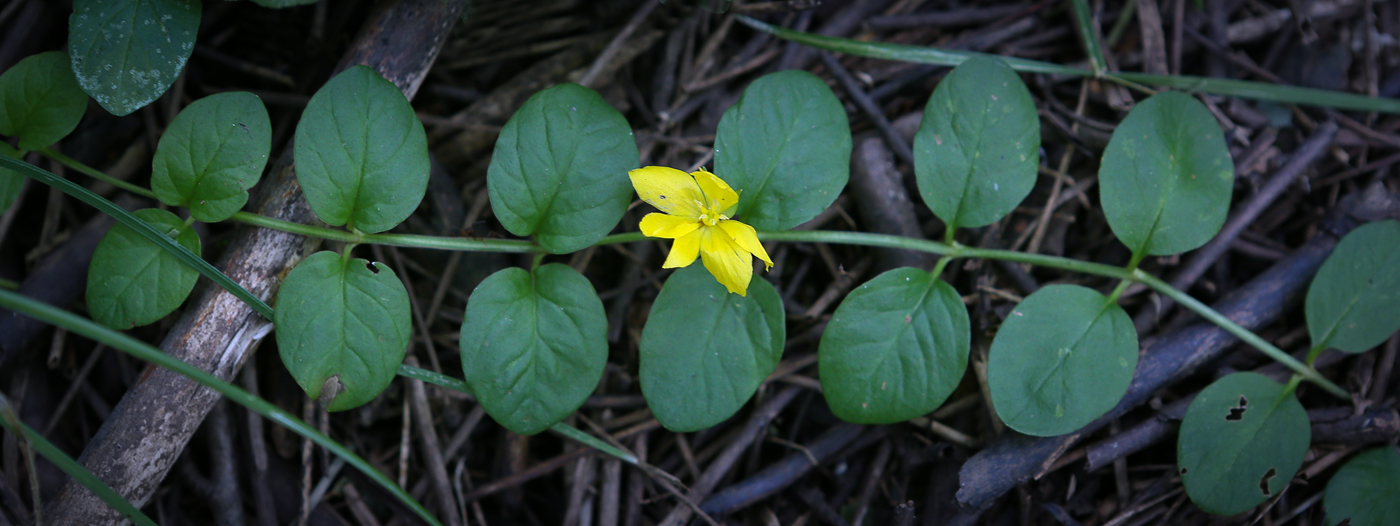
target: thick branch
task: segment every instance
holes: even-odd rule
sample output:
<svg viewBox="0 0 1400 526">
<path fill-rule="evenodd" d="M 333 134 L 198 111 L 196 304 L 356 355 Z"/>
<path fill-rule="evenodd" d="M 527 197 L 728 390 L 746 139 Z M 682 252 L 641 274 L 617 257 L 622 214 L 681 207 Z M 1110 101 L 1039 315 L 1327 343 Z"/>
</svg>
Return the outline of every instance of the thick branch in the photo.
<svg viewBox="0 0 1400 526">
<path fill-rule="evenodd" d="M 150 366 L 129 391 L 82 454 L 81 462 L 135 505 L 144 505 L 179 455 L 189 439 L 218 398 L 217 393 L 175 373 Z M 371 66 L 412 98 L 464 6 L 461 1 L 425 0 L 395 0 L 377 5 L 338 68 L 359 64 Z M 231 379 L 271 327 L 270 323 L 224 290 L 208 287 L 178 321 L 161 346 L 164 351 L 224 379 Z M 271 298 L 285 273 L 313 249 L 317 241 L 267 229 L 241 226 L 218 268 L 265 301 Z M 307 223 L 315 221 L 296 182 L 290 147 L 285 150 L 255 198 L 253 209 L 262 214 L 289 221 Z M 52 524 L 121 524 L 125 520 L 82 486 L 70 481 L 49 505 Z"/>
</svg>

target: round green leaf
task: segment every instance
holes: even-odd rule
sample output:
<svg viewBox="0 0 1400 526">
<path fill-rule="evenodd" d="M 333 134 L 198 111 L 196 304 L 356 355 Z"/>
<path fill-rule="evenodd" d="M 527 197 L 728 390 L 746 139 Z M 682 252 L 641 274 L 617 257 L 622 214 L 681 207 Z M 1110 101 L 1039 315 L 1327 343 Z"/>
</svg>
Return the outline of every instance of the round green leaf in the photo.
<svg viewBox="0 0 1400 526">
<path fill-rule="evenodd" d="M 1387 220 L 1360 226 L 1342 239 L 1319 270 L 1309 289 L 1305 304 L 1307 324 L 1314 346 L 1325 348 L 1330 347 L 1353 353 L 1363 352 L 1380 344 L 1400 328 L 1400 221 Z"/>
<path fill-rule="evenodd" d="M 122 330 L 155 322 L 175 310 L 190 293 L 198 278 L 198 271 L 181 262 L 177 257 L 124 225 L 117 224 L 110 229 L 96 248 L 90 265 L 86 294 L 89 312 L 93 320 L 112 328 Z M 171 212 L 157 209 L 144 209 L 134 212 L 135 216 L 148 223 L 198 256 L 201 251 L 201 243 L 197 233 Z"/>
<path fill-rule="evenodd" d="M 718 126 L 715 151 L 715 173 L 741 194 L 733 215 L 759 230 L 787 230 L 813 218 L 833 202 L 847 184 L 852 143 L 849 122 L 843 107 L 827 85 L 815 75 L 799 70 L 787 70 L 766 75 L 751 83 L 744 91 L 741 100 L 725 112 Z"/>
<path fill-rule="evenodd" d="M 630 126 L 622 115 L 608 104 L 594 90 L 575 84 L 562 84 L 536 93 L 509 120 L 498 138 L 488 172 L 488 190 L 494 213 L 506 229 L 519 236 L 532 235 L 545 250 L 555 253 L 573 252 L 589 246 L 614 229 L 631 200 L 632 188 L 626 173 L 638 165 L 639 155 Z"/>
<path fill-rule="evenodd" d="M 414 211 L 423 197 L 429 176 L 429 160 L 424 130 L 411 106 L 400 90 L 368 66 L 354 66 L 331 78 L 312 98 L 303 113 L 295 134 L 294 153 L 298 180 L 314 213 L 326 223 L 368 233 L 382 232 L 399 224 Z"/>
<path fill-rule="evenodd" d="M 488 414 L 512 432 L 529 435 L 543 431 L 575 411 L 596 388 L 602 376 L 608 354 L 606 313 L 593 287 L 586 278 L 567 265 L 555 263 L 539 267 L 533 274 L 517 267 L 500 270 L 483 281 L 470 295 L 460 335 L 460 342 L 465 379 Z"/>
<path fill-rule="evenodd" d="M 1393 445 L 1386 445 L 1360 454 L 1351 459 L 1333 476 L 1325 491 L 1326 524 L 1330 526 L 1349 520 L 1350 526 L 1392 526 L 1400 523 L 1400 454 Z"/>
<path fill-rule="evenodd" d="M 18 148 L 25 150 L 36 150 L 49 146 L 71 133 L 81 119 L 87 107 L 87 96 L 79 86 L 67 59 L 62 52 L 52 51 L 27 57 L 0 75 L 0 135 L 19 136 Z"/>
<path fill-rule="evenodd" d="M 80 87 L 113 115 L 126 115 L 160 97 L 177 79 L 193 49 L 202 9 L 200 0 L 75 0 L 69 22 L 69 52 L 72 68 Z"/>
<path fill-rule="evenodd" d="M 961 381 L 968 362 L 970 339 L 970 326 L 967 311 L 955 289 L 926 271 L 913 268 L 899 268 L 884 273 L 851 292 L 834 313 L 821 339 L 818 357 L 820 379 L 823 393 L 833 413 L 843 420 L 863 424 L 885 424 L 903 421 L 931 412 L 944 402 Z"/>
<path fill-rule="evenodd" d="M 1114 233 L 1134 254 L 1169 255 L 1195 249 L 1211 239 L 1220 229 L 1227 215 L 1233 182 L 1233 165 L 1219 125 L 1203 104 L 1186 94 L 1168 91 L 1151 97 L 1137 104 L 1115 130 L 1105 151 L 1099 174 L 1100 195 L 1105 215 Z"/>
<path fill-rule="evenodd" d="M 6 168 L 0 168 L 0 214 L 5 213 L 18 197 L 23 188 L 25 179 L 24 175 Z M 4 142 L 0 140 L 0 154 L 11 158 L 18 159 L 22 153 Z"/>
<path fill-rule="evenodd" d="M 1190 498 L 1203 510 L 1217 515 L 1234 515 L 1250 509 L 1281 491 L 1300 467 L 1311 437 L 1311 429 L 1306 413 L 1297 399 L 1280 384 L 1260 374 L 1244 372 L 1222 377 L 1202 391 L 1191 403 L 1181 423 L 1177 452 L 1181 479 Z"/>
<path fill-rule="evenodd" d="M 690 432 L 718 424 L 733 415 L 753 394 L 759 385 L 775 368 L 781 357 L 785 340 L 785 316 L 781 299 L 771 284 L 762 279 L 752 280 L 746 296 L 731 294 L 700 265 L 691 265 L 676 272 L 668 279 L 653 305 L 641 338 L 639 368 L 642 391 L 654 415 L 665 428 L 678 432 Z"/>
<path fill-rule="evenodd" d="M 309 397 L 315 398 L 329 411 L 352 409 L 368 402 L 385 389 L 396 374 L 410 342 L 411 314 L 407 291 L 393 270 L 381 263 L 345 258 L 335 252 L 321 251 L 303 260 L 287 276 L 277 296 L 275 315 L 276 338 L 283 363 Z"/>
<path fill-rule="evenodd" d="M 216 222 L 229 218 L 245 204 L 248 198 L 247 190 L 257 183 L 267 162 L 270 150 L 271 130 L 268 114 L 258 96 L 245 92 L 228 92 L 214 95 L 195 101 L 179 114 L 162 136 L 153 160 L 152 189 L 160 200 L 168 205 L 187 207 L 194 218 L 206 222 Z"/>
<path fill-rule="evenodd" d="M 1073 432 L 1103 415 L 1117 404 L 1129 386 L 1138 361 L 1138 339 L 1131 320 L 1121 307 L 1096 291 L 1078 285 L 1050 285 L 1042 288 L 1024 299 L 1010 314 L 999 330 L 989 350 L 987 380 L 994 408 L 1004 422 L 1017 431 L 1034 436 L 1054 436 Z"/>
<path fill-rule="evenodd" d="M 951 228 L 985 226 L 1005 216 L 1027 196 L 1035 184 L 1039 162 L 1040 130 L 1037 112 L 1028 90 L 1017 74 L 1001 60 L 992 57 L 974 56 L 953 69 L 938 85 L 927 104 L 922 122 L 914 141 L 915 170 L 920 191 L 928 207 Z"/>
</svg>

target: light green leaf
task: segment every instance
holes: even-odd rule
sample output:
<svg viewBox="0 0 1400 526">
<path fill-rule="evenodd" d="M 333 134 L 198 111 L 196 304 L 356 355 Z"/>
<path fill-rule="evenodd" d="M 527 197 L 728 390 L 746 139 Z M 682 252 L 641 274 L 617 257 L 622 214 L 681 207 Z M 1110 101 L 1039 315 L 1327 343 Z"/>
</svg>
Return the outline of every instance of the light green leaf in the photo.
<svg viewBox="0 0 1400 526">
<path fill-rule="evenodd" d="M 1326 525 L 1333 526 L 1339 524 L 1344 520 L 1350 520 L 1350 526 L 1392 526 L 1400 523 L 1400 454 L 1393 445 L 1388 444 L 1357 455 L 1340 468 L 1330 481 L 1325 491 Z"/>
<path fill-rule="evenodd" d="M 25 179 L 24 175 L 7 168 L 0 167 L 0 214 L 4 214 L 16 200 L 23 189 Z M 17 160 L 23 153 L 0 140 L 0 154 Z"/>
<path fill-rule="evenodd" d="M 845 421 L 864 424 L 885 424 L 903 421 L 931 412 L 944 402 L 961 381 L 968 362 L 970 339 L 970 325 L 966 309 L 955 289 L 928 272 L 912 268 L 899 268 L 884 273 L 851 292 L 834 313 L 820 341 L 818 360 L 822 391 L 833 413 Z"/>
<path fill-rule="evenodd" d="M 89 313 L 93 320 L 106 326 L 121 330 L 157 321 L 175 310 L 191 292 L 199 275 L 198 271 L 182 263 L 180 259 L 124 225 L 117 224 L 110 229 L 96 248 L 91 261 L 86 292 Z M 171 212 L 157 209 L 142 209 L 133 214 L 198 256 L 201 251 L 201 243 L 197 233 Z"/>
<path fill-rule="evenodd" d="M 1137 104 L 1115 130 L 1105 151 L 1099 173 L 1100 196 L 1105 215 L 1114 233 L 1134 254 L 1169 255 L 1195 249 L 1210 240 L 1222 226 L 1228 211 L 1233 181 L 1233 165 L 1217 121 L 1202 104 L 1190 96 L 1179 92 L 1163 92 Z"/>
<path fill-rule="evenodd" d="M 940 82 L 927 104 L 921 126 L 914 140 L 915 170 L 920 191 L 929 208 L 951 228 L 985 226 L 1005 216 L 1027 196 L 1035 184 L 1039 162 L 1040 132 L 1037 112 L 1028 90 L 1017 74 L 1000 59 L 974 56 L 957 67 Z"/>
<path fill-rule="evenodd" d="M 529 435 L 541 432 L 568 416 L 584 402 L 601 380 L 608 353 L 606 336 L 607 322 L 604 308 L 589 280 L 569 266 L 557 263 L 540 266 L 533 274 L 519 268 L 506 268 L 488 277 L 471 293 L 460 335 L 461 352 L 466 381 L 486 411 L 503 426 L 517 433 Z"/>
<path fill-rule="evenodd" d="M 995 410 L 1007 425 L 1022 433 L 1038 436 L 1054 436 L 1073 432 L 1103 415 L 1117 404 L 1129 386 L 1138 361 L 1138 341 L 1134 325 L 1122 308 L 1094 290 L 1075 285 L 1050 285 L 1042 288 L 1024 299 L 1010 314 L 999 330 L 990 348 L 987 367 L 987 380 Z"/>
<path fill-rule="evenodd" d="M 545 250 L 554 253 L 572 252 L 592 245 L 616 226 L 632 197 L 632 188 L 626 172 L 637 167 L 639 155 L 630 126 L 620 113 L 609 105 L 594 90 L 575 84 L 563 84 L 535 93 L 509 120 L 498 138 L 488 172 L 488 188 L 493 211 L 506 229 L 518 236 L 532 235 Z"/>
<path fill-rule="evenodd" d="M 330 251 L 321 251 L 303 260 L 287 276 L 278 293 L 275 314 L 276 338 L 283 363 L 309 397 L 315 398 L 329 411 L 352 409 L 370 401 L 386 388 L 395 375 L 410 342 L 411 314 L 407 291 L 393 270 L 381 263 L 347 258 Z"/>
<path fill-rule="evenodd" d="M 781 357 L 785 340 L 785 317 L 781 299 L 771 284 L 762 279 L 752 280 L 746 296 L 731 294 L 700 265 L 692 265 L 675 272 L 666 282 L 653 305 L 641 338 L 639 371 L 642 391 L 654 415 L 665 428 L 678 432 L 689 432 L 712 426 L 730 418 L 753 394 L 759 385 L 775 368 Z"/>
<path fill-rule="evenodd" d="M 168 205 L 188 207 L 193 217 L 203 222 L 217 222 L 228 218 L 244 206 L 248 198 L 247 190 L 257 183 L 267 163 L 270 150 L 271 130 L 268 114 L 258 96 L 245 92 L 230 92 L 213 95 L 196 101 L 181 111 L 161 138 L 153 162 L 152 189 L 160 200 Z"/>
<path fill-rule="evenodd" d="M 27 57 L 0 75 L 0 134 L 19 137 L 18 147 L 23 150 L 37 150 L 48 146 L 64 138 L 76 128 L 87 107 L 87 96 L 78 85 L 66 57 L 62 52 L 52 51 Z"/>
<path fill-rule="evenodd" d="M 294 153 L 298 180 L 314 213 L 328 224 L 366 233 L 378 233 L 396 226 L 414 211 L 424 195 L 429 175 L 429 160 L 424 130 L 411 106 L 400 90 L 369 67 L 354 66 L 333 77 L 312 97 L 303 113 L 295 134 Z"/>
<path fill-rule="evenodd" d="M 760 230 L 787 230 L 813 218 L 833 202 L 845 186 L 849 176 L 849 161 L 852 143 L 849 123 L 844 108 L 825 83 L 812 74 L 797 70 L 786 70 L 763 76 L 748 86 L 739 102 L 725 112 L 718 126 L 715 150 L 715 174 L 741 193 L 734 217 Z"/>
<path fill-rule="evenodd" d="M 193 49 L 200 21 L 202 6 L 198 0 L 75 0 L 69 22 L 69 52 L 72 68 L 80 87 L 113 115 L 126 115 L 160 97 L 177 79 Z"/>
<path fill-rule="evenodd" d="M 1382 343 L 1400 328 L 1400 221 L 1387 220 L 1360 226 L 1342 239 L 1319 270 L 1309 289 L 1305 305 L 1307 323 L 1314 347 L 1333 348 L 1352 353 L 1364 352 Z"/>
<path fill-rule="evenodd" d="M 1233 515 L 1246 511 L 1272 497 L 1284 488 L 1300 467 L 1311 437 L 1311 429 L 1306 413 L 1296 398 L 1281 385 L 1260 374 L 1245 372 L 1225 376 L 1204 389 L 1190 405 L 1180 427 L 1177 451 L 1181 479 L 1190 498 L 1203 510 L 1217 515 Z"/>
</svg>

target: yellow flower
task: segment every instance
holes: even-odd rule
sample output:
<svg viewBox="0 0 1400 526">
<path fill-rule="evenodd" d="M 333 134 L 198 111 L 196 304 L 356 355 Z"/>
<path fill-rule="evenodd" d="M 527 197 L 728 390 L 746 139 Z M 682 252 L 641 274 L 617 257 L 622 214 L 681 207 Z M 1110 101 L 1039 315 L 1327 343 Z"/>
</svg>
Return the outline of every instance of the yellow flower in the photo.
<svg viewBox="0 0 1400 526">
<path fill-rule="evenodd" d="M 629 176 L 640 198 L 665 213 L 650 213 L 641 220 L 640 229 L 645 236 L 675 239 L 663 268 L 679 268 L 689 266 L 699 256 L 712 275 L 731 292 L 745 296 L 752 276 L 752 255 L 766 262 L 766 269 L 771 269 L 773 264 L 760 242 L 753 227 L 728 218 L 739 198 L 738 194 L 720 178 L 703 169 L 690 174 L 668 167 L 650 166 L 629 171 Z"/>
</svg>

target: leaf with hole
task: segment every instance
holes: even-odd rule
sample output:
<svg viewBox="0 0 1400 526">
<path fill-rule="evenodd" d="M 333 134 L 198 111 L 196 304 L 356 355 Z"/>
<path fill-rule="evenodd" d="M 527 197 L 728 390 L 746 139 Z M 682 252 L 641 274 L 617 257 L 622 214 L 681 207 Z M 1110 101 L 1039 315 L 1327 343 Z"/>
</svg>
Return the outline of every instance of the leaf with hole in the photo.
<svg viewBox="0 0 1400 526">
<path fill-rule="evenodd" d="M 1361 226 L 1351 232 L 1341 240 L 1319 270 L 1309 289 L 1305 304 L 1305 311 L 1309 332 L 1315 347 L 1339 349 L 1351 353 L 1363 352 L 1382 343 L 1400 328 L 1400 221 L 1386 220 Z"/>
<path fill-rule="evenodd" d="M 997 415 L 1009 426 L 1020 432 L 1037 436 L 1055 436 L 1072 432 L 1095 420 L 1117 405 L 1131 382 L 1138 360 L 1138 341 L 1134 325 L 1122 308 L 1094 290 L 1075 285 L 1053 285 L 1044 287 L 1027 297 L 1013 309 L 997 333 L 989 351 L 987 367 L 987 383 Z"/>
<path fill-rule="evenodd" d="M 1040 130 L 1037 112 L 1028 90 L 1017 74 L 1000 59 L 980 56 L 968 59 L 942 79 L 927 103 L 922 123 L 914 141 L 915 168 L 918 186 L 925 202 L 934 213 L 952 228 L 985 226 L 1005 216 L 1028 195 L 1035 183 L 1039 164 Z"/>
<path fill-rule="evenodd" d="M 112 227 L 99 243 L 93 254 L 89 269 L 86 293 L 89 313 L 93 320 L 106 326 L 121 330 L 155 322 L 178 308 L 192 290 L 199 276 L 198 271 L 186 265 L 176 256 L 124 225 L 118 224 Z M 202 251 L 198 234 L 173 213 L 157 209 L 137 210 L 134 215 L 197 255 Z"/>
<path fill-rule="evenodd" d="M 1233 165 L 1219 125 L 1204 105 L 1189 95 L 1177 92 L 1162 92 L 1137 104 L 1115 130 L 1105 151 L 1099 171 L 1100 194 L 1104 213 L 1113 232 L 1136 255 L 1170 255 L 1194 249 L 1209 241 L 1220 229 L 1228 212 L 1233 182 Z"/>
<path fill-rule="evenodd" d="M 864 424 L 885 424 L 899 422 L 929 413 L 943 403 L 961 381 L 968 362 L 970 339 L 970 326 L 967 311 L 955 289 L 926 271 L 913 268 L 900 268 L 883 273 L 850 293 L 834 313 L 820 340 L 818 360 L 822 391 L 832 412 L 845 421 Z"/>
<path fill-rule="evenodd" d="M 535 93 L 509 120 L 498 138 L 487 174 L 488 189 L 493 211 L 506 229 L 519 236 L 532 235 L 545 250 L 554 253 L 568 253 L 588 247 L 611 231 L 618 223 L 632 198 L 632 188 L 626 173 L 638 165 L 639 155 L 631 129 L 625 118 L 591 89 L 575 84 L 563 84 Z"/>
<path fill-rule="evenodd" d="M 1219 515 L 1232 515 L 1244 512 L 1281 492 L 1300 467 L 1311 437 L 1311 429 L 1306 413 L 1297 399 L 1280 384 L 1258 373 L 1242 372 L 1220 378 L 1202 391 L 1191 403 L 1181 423 L 1177 449 L 1179 472 L 1188 495 L 1202 510 Z"/>
<path fill-rule="evenodd" d="M 116 116 L 127 115 L 160 97 L 177 79 L 193 49 L 203 9 L 199 0 L 75 0 L 69 22 L 69 53 L 72 69 L 80 86 L 104 108 Z"/>
<path fill-rule="evenodd" d="M 22 174 L 6 168 L 0 167 L 0 214 L 4 214 L 16 200 L 23 189 L 26 177 Z M 3 141 L 0 141 L 0 155 L 15 159 L 21 158 L 22 153 Z"/>
<path fill-rule="evenodd" d="M 413 109 L 400 90 L 369 67 L 354 66 L 333 77 L 310 100 L 296 129 L 294 147 L 297 177 L 313 212 L 326 223 L 366 233 L 377 233 L 395 227 L 414 211 L 424 196 L 429 175 L 429 161 L 425 132 Z"/>
<path fill-rule="evenodd" d="M 245 92 L 230 92 L 213 95 L 194 102 L 182 110 L 162 136 L 153 160 L 151 186 L 157 197 L 167 205 L 187 207 L 195 219 L 206 222 L 217 222 L 228 218 L 244 206 L 248 198 L 247 190 L 257 183 L 267 163 L 270 150 L 271 128 L 267 112 L 258 96 Z"/>
<path fill-rule="evenodd" d="M 19 150 L 36 150 L 46 147 L 62 139 L 74 130 L 85 113 L 88 97 L 78 85 L 66 56 L 61 52 L 53 51 L 38 54 L 25 58 L 0 75 L 0 135 L 17 136 Z"/>
<path fill-rule="evenodd" d="M 411 339 L 411 314 L 407 291 L 392 269 L 381 263 L 343 257 L 335 252 L 321 251 L 303 260 L 287 276 L 278 293 L 275 311 L 276 338 L 283 363 L 309 397 L 316 399 L 329 411 L 352 409 L 368 402 L 385 389 L 396 374 Z"/>
<path fill-rule="evenodd" d="M 849 123 L 843 106 L 827 85 L 815 75 L 800 70 L 787 70 L 766 75 L 756 80 L 745 89 L 739 102 L 725 111 L 718 126 L 714 156 L 715 173 L 741 194 L 733 216 L 759 230 L 787 230 L 813 218 L 833 202 L 847 184 L 852 143 Z"/>
<path fill-rule="evenodd" d="M 1330 526 L 1338 525 L 1349 519 L 1349 526 L 1392 526 L 1400 523 L 1400 454 L 1393 445 L 1388 444 L 1370 450 L 1355 456 L 1339 469 L 1329 482 L 1325 491 L 1326 524 Z"/>
<path fill-rule="evenodd" d="M 642 333 L 639 350 L 639 370 L 642 392 L 657 420 L 668 429 L 678 432 L 694 431 L 715 425 L 729 418 L 752 396 L 761 382 L 774 371 L 781 357 L 785 340 L 785 315 L 781 299 L 772 285 L 765 280 L 756 279 L 751 282 L 747 296 L 731 294 L 700 265 L 692 265 L 674 272 L 663 286 L 653 305 Z"/>
<path fill-rule="evenodd" d="M 606 314 L 594 288 L 584 276 L 565 264 L 554 263 L 538 267 L 533 274 L 517 267 L 496 272 L 478 285 L 468 300 L 460 341 L 465 379 L 488 414 L 512 432 L 529 435 L 543 431 L 575 411 L 598 386 L 608 356 Z"/>
</svg>

